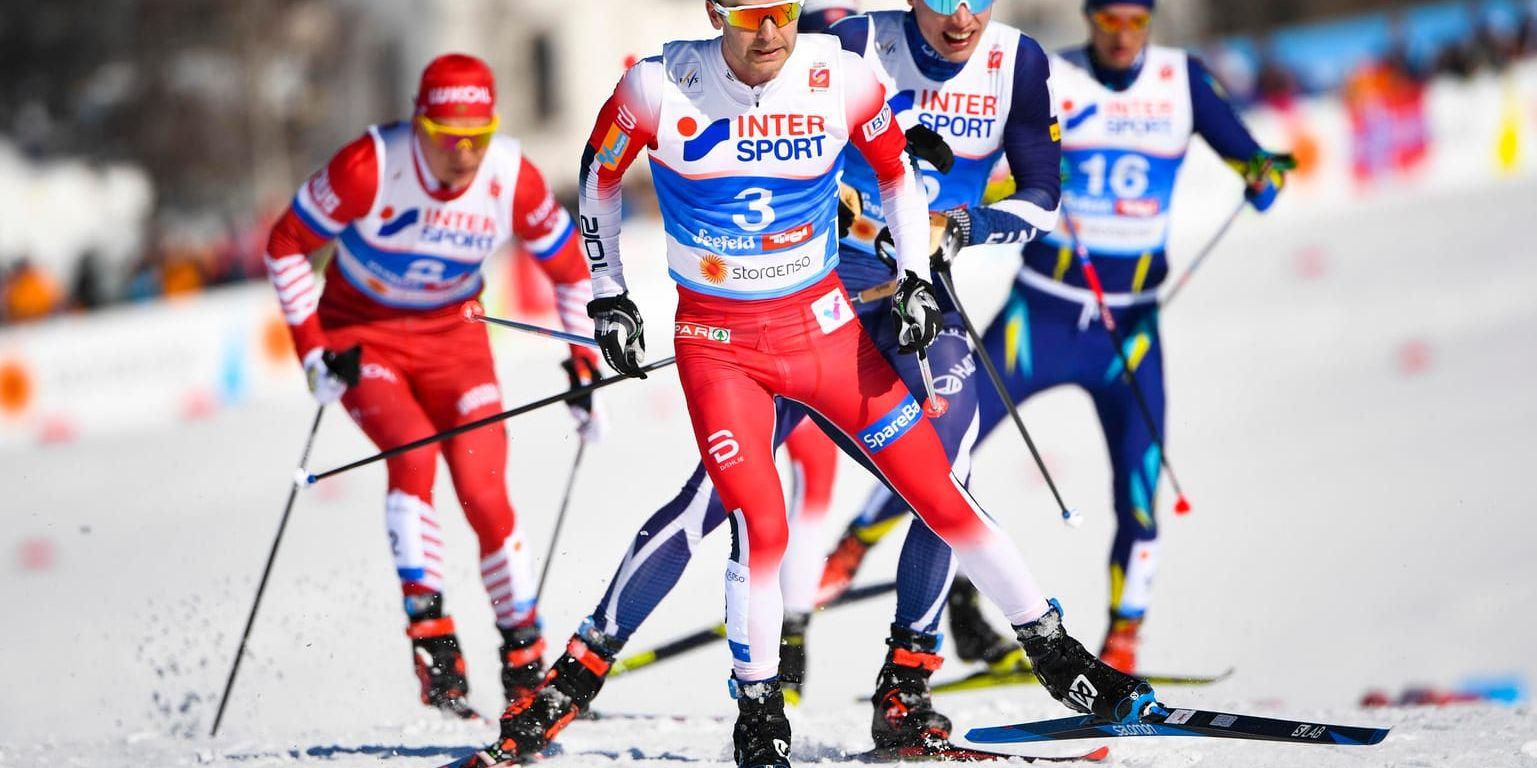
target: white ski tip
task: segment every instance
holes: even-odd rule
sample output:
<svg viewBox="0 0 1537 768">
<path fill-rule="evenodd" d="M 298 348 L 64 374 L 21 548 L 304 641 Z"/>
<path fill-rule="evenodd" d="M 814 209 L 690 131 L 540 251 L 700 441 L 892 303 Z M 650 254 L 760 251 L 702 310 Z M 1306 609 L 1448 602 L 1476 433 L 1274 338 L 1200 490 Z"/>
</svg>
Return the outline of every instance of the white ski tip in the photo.
<svg viewBox="0 0 1537 768">
<path fill-rule="evenodd" d="M 1083 522 L 1083 514 L 1076 508 L 1067 508 L 1063 516 L 1063 520 L 1064 524 L 1071 528 L 1080 528 Z"/>
</svg>

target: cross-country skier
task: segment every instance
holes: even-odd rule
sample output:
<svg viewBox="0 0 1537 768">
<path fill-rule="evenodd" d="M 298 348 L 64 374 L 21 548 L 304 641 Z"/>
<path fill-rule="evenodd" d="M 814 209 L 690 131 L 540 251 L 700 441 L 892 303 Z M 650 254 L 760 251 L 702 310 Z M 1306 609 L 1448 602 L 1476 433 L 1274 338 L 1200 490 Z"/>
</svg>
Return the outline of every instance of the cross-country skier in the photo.
<svg viewBox="0 0 1537 768">
<path fill-rule="evenodd" d="M 1294 163 L 1289 156 L 1265 152 L 1250 135 L 1205 67 L 1185 51 L 1147 44 L 1154 0 L 1088 1 L 1084 9 L 1089 28 L 1089 43 L 1052 58 L 1052 86 L 1064 127 L 1064 216 L 1070 216 L 1101 278 L 1133 372 L 1147 398 L 1160 435 L 1164 433 L 1164 392 L 1156 290 L 1169 272 L 1165 251 L 1174 183 L 1192 136 L 1199 135 L 1243 177 L 1252 207 L 1263 212 L 1272 205 Z M 1155 497 L 1160 467 L 1158 447 L 1137 407 L 1109 334 L 1097 327 L 1097 304 L 1075 259 L 1073 240 L 1065 226 L 1024 247 L 1023 265 L 1006 306 L 984 335 L 985 347 L 1000 367 L 1016 403 L 1053 386 L 1076 385 L 1091 395 L 1110 451 L 1117 530 L 1110 554 L 1110 628 L 1100 655 L 1107 662 L 1127 672 L 1136 669 L 1140 627 L 1151 598 L 1151 586 L 1158 560 Z M 865 552 L 908 508 L 879 488 L 881 499 L 866 505 L 830 557 L 823 582 L 833 594 L 847 585 Z M 949 601 L 959 650 L 997 664 L 1012 664 L 1005 654 L 1010 644 L 985 627 L 971 586 L 959 579 Z M 979 440 L 1008 415 L 992 390 L 982 397 Z"/>
<path fill-rule="evenodd" d="M 670 272 L 679 284 L 680 305 L 674 326 L 679 372 L 706 472 L 732 525 L 733 548 L 726 570 L 727 627 L 739 713 L 733 736 L 737 763 L 746 766 L 788 765 L 790 731 L 777 672 L 782 611 L 778 573 L 786 535 L 784 503 L 770 449 L 776 433 L 775 397 L 798 402 L 852 442 L 956 554 L 1010 621 L 1053 695 L 1070 706 L 1121 721 L 1136 721 L 1153 700 L 1149 685 L 1104 666 L 1063 631 L 1060 610 L 1039 591 L 1017 551 L 967 495 L 931 422 L 865 329 L 836 275 L 837 177 L 843 145 L 851 143 L 865 159 L 882 203 L 900 277 L 891 300 L 863 318 L 905 356 L 925 350 L 941 332 L 942 314 L 927 280 L 931 226 L 916 175 L 904 156 L 905 141 L 871 66 L 827 36 L 795 37 L 799 1 L 755 5 L 710 3 L 710 20 L 723 34 L 711 40 L 671 43 L 630 70 L 600 114 L 582 166 L 582 230 L 597 297 L 590 307 L 605 356 L 620 373 L 638 375 L 645 349 L 640 313 L 626 293 L 618 245 L 619 179 L 643 147 L 648 148 L 666 230 Z M 622 640 L 597 626 L 611 616 L 595 616 L 572 640 L 538 691 L 503 714 L 502 739 L 464 765 L 522 761 L 535 754 L 593 699 Z M 687 539 L 707 531 L 698 515 L 677 517 L 648 536 L 657 548 L 678 542 L 672 559 L 688 555 Z M 676 579 L 677 567 L 633 549 L 610 594 L 625 577 Z M 919 657 L 929 650 L 892 645 L 890 658 Z"/>
<path fill-rule="evenodd" d="M 453 53 L 435 59 L 423 70 L 411 120 L 370 127 L 305 182 L 270 234 L 266 263 L 312 392 L 321 404 L 339 401 L 378 448 L 386 449 L 498 412 L 502 406 L 486 330 L 461 319 L 459 306 L 482 291 L 481 263 L 516 236 L 554 283 L 557 307 L 566 330 L 589 334 L 590 277 L 574 236 L 574 223 L 515 140 L 497 133 L 494 77 L 484 61 Z M 504 427 L 481 428 L 441 444 L 461 506 L 479 541 L 482 578 L 504 641 L 500 650 L 504 694 L 515 701 L 543 677 L 542 650 L 529 550 L 508 499 L 504 470 L 507 447 Z M 424 703 L 467 717 L 465 665 L 452 618 L 443 612 L 442 535 L 432 497 L 439 448 L 426 447 L 389 459 L 385 516 L 408 621 L 407 631 Z M 565 366 L 573 387 L 595 378 L 596 355 L 575 345 Z M 323 287 L 316 282 L 306 255 L 332 240 L 337 243 Z M 591 400 L 571 406 L 583 435 L 596 436 Z"/>
</svg>

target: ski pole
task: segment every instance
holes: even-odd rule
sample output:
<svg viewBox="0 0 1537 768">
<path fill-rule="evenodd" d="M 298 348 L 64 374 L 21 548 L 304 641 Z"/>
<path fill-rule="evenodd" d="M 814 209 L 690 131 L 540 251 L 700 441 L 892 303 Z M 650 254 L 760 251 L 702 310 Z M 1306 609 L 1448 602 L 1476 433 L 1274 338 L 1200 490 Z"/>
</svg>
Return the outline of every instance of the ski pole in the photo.
<svg viewBox="0 0 1537 768">
<path fill-rule="evenodd" d="M 1180 515 L 1187 514 L 1191 508 L 1180 483 L 1169 461 L 1161 431 L 1158 427 L 1144 393 L 1128 359 L 1122 338 L 1116 327 L 1101 284 L 1087 249 L 1079 235 L 1072 216 L 1064 209 L 1061 216 L 1073 244 L 1075 253 L 1085 275 L 1085 280 L 1092 289 L 1102 320 L 1123 370 L 1123 376 L 1133 394 L 1133 398 L 1149 432 L 1159 451 L 1160 463 L 1176 494 L 1175 513 Z"/>
<path fill-rule="evenodd" d="M 305 475 L 301 471 L 296 479 L 304 486 L 312 485 L 318 481 L 428 445 L 433 444 L 482 427 L 534 411 L 552 404 L 579 399 L 601 389 L 626 380 L 627 376 L 612 376 L 522 405 L 516 408 L 443 431 L 321 473 Z M 650 372 L 675 364 L 675 357 L 669 357 L 642 367 L 641 372 Z"/>
<path fill-rule="evenodd" d="M 536 604 L 541 600 L 544 587 L 554 559 L 557 546 L 572 495 L 575 480 L 584 455 L 587 443 L 586 439 L 580 439 L 561 503 L 536 590 Z"/>
<path fill-rule="evenodd" d="M 925 409 L 933 418 L 943 414 L 943 409 L 939 408 L 933 377 L 925 349 L 920 348 L 916 353 L 927 400 Z"/>
<path fill-rule="evenodd" d="M 986 349 L 982 339 L 962 305 L 947 266 L 933 270 L 948 294 L 962 320 L 966 331 L 974 344 L 976 353 L 1003 404 L 1024 440 L 1041 474 L 1059 507 L 1063 522 L 1070 527 L 1079 527 L 1082 522 L 1082 512 L 1066 505 L 1053 479 L 995 365 Z"/>
<path fill-rule="evenodd" d="M 477 300 L 470 300 L 461 305 L 461 316 L 468 322 L 477 322 L 509 328 L 564 341 L 568 343 L 596 349 L 600 347 L 594 338 L 547 328 L 538 325 L 511 320 L 487 316 L 482 305 Z"/>
<path fill-rule="evenodd" d="M 1241 200 L 1214 235 L 1210 238 L 1170 289 L 1160 301 L 1161 306 L 1166 309 L 1222 239 L 1248 204 L 1249 200 L 1247 194 Z M 1267 156 L 1260 168 L 1255 184 L 1248 185 L 1247 189 L 1258 190 L 1274 167 L 1274 158 Z"/>
<path fill-rule="evenodd" d="M 295 502 L 300 485 L 297 479 L 290 487 L 288 497 L 245 624 L 236 654 L 222 693 L 210 734 L 210 738 L 217 736 L 229 699 L 273 566 L 290 514 Z M 317 409 L 302 451 L 298 466 L 300 473 L 304 472 L 325 408 L 322 403 Z"/>
</svg>

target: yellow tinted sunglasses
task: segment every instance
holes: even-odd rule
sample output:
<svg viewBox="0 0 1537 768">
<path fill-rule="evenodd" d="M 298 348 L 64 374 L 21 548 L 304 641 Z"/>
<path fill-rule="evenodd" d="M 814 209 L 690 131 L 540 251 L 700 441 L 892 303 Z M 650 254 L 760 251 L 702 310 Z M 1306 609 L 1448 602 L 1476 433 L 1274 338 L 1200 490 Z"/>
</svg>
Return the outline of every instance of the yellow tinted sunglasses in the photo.
<svg viewBox="0 0 1537 768">
<path fill-rule="evenodd" d="M 499 116 L 493 115 L 490 123 L 486 125 L 469 127 L 449 126 L 432 120 L 424 115 L 417 115 L 416 120 L 428 141 L 436 144 L 446 150 L 472 149 L 483 149 L 489 145 L 499 126 Z"/>
<path fill-rule="evenodd" d="M 1151 21 L 1151 14 L 1139 14 L 1127 16 L 1113 14 L 1107 11 L 1099 11 L 1091 14 L 1091 19 L 1096 27 L 1103 32 L 1112 34 L 1124 31 L 1135 31 L 1139 32 L 1147 29 Z"/>
<path fill-rule="evenodd" d="M 717 14 L 730 26 L 750 30 L 758 30 L 765 19 L 771 20 L 776 27 L 784 27 L 798 19 L 801 11 L 801 0 L 791 0 L 787 2 L 780 2 L 726 7 L 717 2 L 712 3 Z"/>
</svg>

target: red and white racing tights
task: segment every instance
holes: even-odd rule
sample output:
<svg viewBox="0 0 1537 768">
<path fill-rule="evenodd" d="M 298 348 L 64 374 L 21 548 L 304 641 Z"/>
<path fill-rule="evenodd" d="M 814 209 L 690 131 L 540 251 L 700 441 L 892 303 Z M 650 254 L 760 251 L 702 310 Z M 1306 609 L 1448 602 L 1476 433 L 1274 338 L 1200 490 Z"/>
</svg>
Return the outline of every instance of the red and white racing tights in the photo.
<svg viewBox="0 0 1537 768">
<path fill-rule="evenodd" d="M 342 397 L 343 406 L 368 436 L 381 450 L 400 445 L 498 412 L 502 405 L 485 326 L 466 323 L 454 312 L 350 324 L 321 313 L 330 348 L 339 350 L 362 345 L 361 380 Z M 491 425 L 439 443 L 449 469 L 460 504 L 479 541 L 482 579 L 499 626 L 511 627 L 535 621 L 536 605 L 531 555 L 517 526 L 506 488 L 507 437 L 504 425 Z M 432 501 L 439 446 L 427 446 L 387 460 L 386 519 L 397 572 L 405 595 L 442 591 L 443 534 Z"/>
<path fill-rule="evenodd" d="M 816 285 L 779 299 L 748 301 L 711 297 L 680 287 L 675 332 L 679 374 L 702 458 L 727 512 L 733 539 L 725 576 L 728 636 L 736 678 L 746 682 L 776 676 L 783 610 L 779 571 L 787 540 L 786 507 L 773 454 L 774 396 L 801 402 L 854 440 L 919 517 L 953 549 L 963 569 L 1014 624 L 1023 624 L 1044 614 L 1048 605 L 1017 548 L 984 513 L 950 471 L 950 461 L 921 407 L 864 331 L 837 276 L 831 275 Z"/>
</svg>

